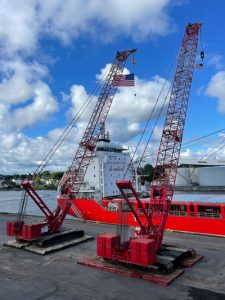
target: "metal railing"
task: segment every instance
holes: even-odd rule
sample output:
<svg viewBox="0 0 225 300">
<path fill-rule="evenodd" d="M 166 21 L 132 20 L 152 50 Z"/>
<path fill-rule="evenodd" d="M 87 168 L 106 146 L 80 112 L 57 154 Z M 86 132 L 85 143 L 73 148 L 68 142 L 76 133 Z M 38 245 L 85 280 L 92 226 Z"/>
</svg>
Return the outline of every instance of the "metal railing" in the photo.
<svg viewBox="0 0 225 300">
<path fill-rule="evenodd" d="M 221 213 L 207 212 L 198 212 L 198 216 L 201 218 L 222 218 L 222 214 Z"/>
<path fill-rule="evenodd" d="M 169 215 L 178 216 L 186 216 L 187 214 L 187 212 L 185 211 L 171 211 L 170 210 Z"/>
<path fill-rule="evenodd" d="M 209 212 L 198 212 L 198 217 L 203 218 L 209 218 L 220 219 L 222 218 L 222 214 L 221 213 Z M 176 216 L 187 216 L 187 212 L 185 211 L 171 211 L 170 210 L 169 215 Z M 194 212 L 190 212 L 190 216 L 193 217 L 195 216 Z"/>
</svg>

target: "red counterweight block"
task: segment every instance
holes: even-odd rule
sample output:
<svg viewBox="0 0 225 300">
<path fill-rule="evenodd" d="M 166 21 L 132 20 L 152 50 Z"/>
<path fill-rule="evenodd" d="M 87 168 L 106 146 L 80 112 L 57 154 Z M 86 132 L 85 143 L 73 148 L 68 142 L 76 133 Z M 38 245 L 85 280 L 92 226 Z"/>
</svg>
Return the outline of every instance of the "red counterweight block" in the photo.
<svg viewBox="0 0 225 300">
<path fill-rule="evenodd" d="M 22 239 L 25 240 L 31 241 L 32 240 L 37 239 L 41 237 L 41 231 L 42 225 L 40 224 L 24 224 L 23 227 Z"/>
<path fill-rule="evenodd" d="M 138 238 L 130 241 L 130 262 L 138 265 L 147 266 L 152 264 L 156 262 L 156 241 L 152 239 L 142 238 Z"/>
<path fill-rule="evenodd" d="M 97 255 L 100 256 L 108 258 L 112 258 L 113 253 L 114 249 L 119 247 L 120 241 L 120 236 L 117 234 L 105 233 L 107 234 L 104 234 L 97 236 Z"/>
<path fill-rule="evenodd" d="M 20 222 L 20 224 L 17 223 L 19 222 L 13 221 L 11 222 L 7 222 L 7 229 L 6 227 L 7 235 L 10 236 L 14 236 L 20 239 L 30 241 L 41 237 L 41 232 L 42 224 L 24 224 L 24 222 Z M 18 225 L 23 230 L 19 230 L 19 233 L 18 230 Z"/>
<path fill-rule="evenodd" d="M 22 228 L 23 228 L 24 222 L 20 222 L 20 223 L 19 225 L 17 221 L 10 221 L 12 222 L 7 222 L 6 230 L 7 236 L 15 236 L 16 234 L 16 227 L 18 228 L 17 226 L 21 227 Z"/>
</svg>

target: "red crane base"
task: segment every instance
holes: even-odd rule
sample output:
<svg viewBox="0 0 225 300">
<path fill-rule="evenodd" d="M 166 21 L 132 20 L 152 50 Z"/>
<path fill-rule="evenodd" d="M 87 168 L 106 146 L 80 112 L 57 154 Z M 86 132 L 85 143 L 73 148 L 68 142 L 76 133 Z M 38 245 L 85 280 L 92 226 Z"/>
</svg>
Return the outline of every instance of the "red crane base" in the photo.
<svg viewBox="0 0 225 300">
<path fill-rule="evenodd" d="M 156 250 L 155 252 L 156 247 L 155 240 L 151 239 L 143 238 L 140 237 L 132 239 L 128 242 L 130 247 L 124 247 L 124 248 L 120 246 L 120 236 L 116 234 L 111 234 L 107 233 L 97 237 L 97 255 L 105 258 L 112 259 L 125 262 L 142 266 L 148 266 L 153 264 L 157 261 L 156 256 Z"/>
<path fill-rule="evenodd" d="M 79 264 L 97 269 L 124 276 L 143 280 L 165 286 L 169 285 L 173 281 L 179 276 L 184 273 L 184 269 L 180 269 L 173 270 L 170 274 L 166 274 L 162 272 L 157 271 L 153 269 L 131 266 L 127 264 L 119 264 L 109 260 L 103 259 L 102 257 L 96 256 L 96 257 L 84 259 L 77 262 Z M 203 258 L 203 256 L 196 255 L 196 257 L 191 259 L 185 259 L 181 265 L 185 267 L 190 267 Z"/>
<path fill-rule="evenodd" d="M 109 261 L 104 260 L 103 258 L 97 257 L 92 257 L 94 258 L 90 258 L 78 261 L 77 263 L 86 266 L 116 274 L 124 276 L 133 278 L 140 279 L 151 282 L 161 285 L 167 286 L 168 285 L 179 276 L 185 271 L 183 270 L 175 270 L 173 273 L 169 274 L 159 274 L 148 271 L 145 271 L 141 269 L 132 269 L 125 266 L 120 265 L 116 265 Z"/>
<path fill-rule="evenodd" d="M 134 238 L 132 238 L 127 242 L 123 244 L 120 243 L 120 235 L 110 233 L 106 233 L 101 235 L 97 237 L 97 255 L 104 258 L 117 263 L 124 263 L 134 267 L 154 268 L 160 271 L 168 274 L 174 271 L 178 266 L 184 265 L 184 261 L 189 259 L 189 264 L 191 258 L 194 262 L 196 257 L 196 251 L 191 248 L 187 249 L 173 246 L 169 245 L 164 245 L 156 252 L 156 242 L 153 238 L 142 237 L 138 236 Z"/>
<path fill-rule="evenodd" d="M 11 222 L 7 222 L 6 230 L 7 236 L 16 236 L 14 237 L 27 241 L 31 241 L 40 238 L 42 235 L 42 230 L 41 230 L 43 226 L 41 223 L 37 224 L 25 224 L 24 222 L 20 222 L 20 224 L 17 223 L 19 222 L 13 221 Z M 18 231 L 17 231 L 17 226 L 18 226 L 22 229 Z"/>
<path fill-rule="evenodd" d="M 85 236 L 83 230 L 71 229 L 61 228 L 61 230 L 57 232 L 50 233 L 42 229 L 48 228 L 45 223 L 30 224 L 26 224 L 23 222 L 19 223 L 15 221 L 7 222 L 6 232 L 8 236 L 15 237 L 18 243 L 21 243 L 21 245 L 25 242 L 30 245 L 38 245 L 38 247 L 47 247 L 58 244 L 66 242 L 70 240 L 79 239 Z M 19 230 L 17 229 L 19 225 Z"/>
</svg>

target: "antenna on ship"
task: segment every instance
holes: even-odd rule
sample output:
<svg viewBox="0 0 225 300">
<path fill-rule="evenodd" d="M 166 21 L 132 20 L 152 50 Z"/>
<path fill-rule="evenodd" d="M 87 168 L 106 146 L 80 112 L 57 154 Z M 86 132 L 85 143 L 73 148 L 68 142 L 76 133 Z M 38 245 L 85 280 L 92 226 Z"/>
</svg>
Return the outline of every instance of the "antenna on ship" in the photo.
<svg viewBox="0 0 225 300">
<path fill-rule="evenodd" d="M 106 128 L 105 123 L 104 121 L 101 125 L 101 129 L 100 134 L 99 141 L 110 142 L 110 139 L 109 132 L 106 132 Z"/>
</svg>

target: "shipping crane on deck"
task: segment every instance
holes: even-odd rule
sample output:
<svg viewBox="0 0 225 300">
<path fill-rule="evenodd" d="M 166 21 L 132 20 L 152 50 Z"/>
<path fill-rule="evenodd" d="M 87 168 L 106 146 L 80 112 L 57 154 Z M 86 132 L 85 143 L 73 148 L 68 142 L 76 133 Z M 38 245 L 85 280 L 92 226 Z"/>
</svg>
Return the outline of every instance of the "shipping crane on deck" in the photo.
<svg viewBox="0 0 225 300">
<path fill-rule="evenodd" d="M 174 256 L 174 260 L 164 260 L 164 265 L 159 257 L 164 258 L 168 256 L 162 244 L 163 234 L 168 214 L 168 210 L 173 197 L 177 170 L 188 104 L 195 65 L 196 54 L 198 46 L 198 38 L 201 24 L 195 23 L 186 26 L 179 54 L 175 75 L 172 82 L 169 102 L 156 162 L 152 183 L 150 189 L 150 195 L 149 210 L 145 209 L 139 196 L 132 185 L 131 181 L 122 180 L 117 182 L 117 185 L 125 202 L 129 207 L 139 225 L 139 229 L 135 236 L 123 241 L 119 234 L 103 234 L 97 237 L 97 255 L 112 261 L 118 261 L 140 266 L 159 265 L 167 271 L 171 271 L 179 260 L 186 255 L 193 255 L 193 250 L 183 251 L 178 251 Z M 138 203 L 139 211 L 133 208 L 130 194 Z M 201 51 L 201 58 L 205 56 Z M 145 216 L 144 220 L 138 216 Z"/>
<path fill-rule="evenodd" d="M 113 80 L 115 76 L 122 76 L 127 59 L 132 53 L 136 52 L 136 48 L 128 51 L 117 52 L 116 57 L 109 70 L 103 83 L 102 89 L 89 121 L 86 129 L 80 142 L 72 163 L 61 179 L 58 189 L 59 190 L 58 197 L 64 200 L 64 205 L 58 205 L 54 211 L 51 210 L 40 196 L 32 185 L 32 180 L 25 180 L 21 185 L 25 192 L 21 200 L 20 209 L 21 207 L 17 220 L 7 223 L 7 235 L 14 236 L 19 240 L 24 241 L 36 241 L 44 236 L 46 241 L 50 235 L 51 237 L 51 241 L 55 233 L 59 233 L 63 222 L 66 216 L 68 211 L 71 207 L 75 210 L 77 215 L 82 219 L 82 214 L 72 200 L 76 199 L 78 194 L 86 172 L 92 157 L 107 116 L 111 105 L 119 84 L 119 79 L 116 83 Z M 28 195 L 32 199 L 42 212 L 45 217 L 44 221 L 36 224 L 26 224 L 23 219 L 23 212 Z M 82 234 L 80 231 L 79 236 Z"/>
</svg>

